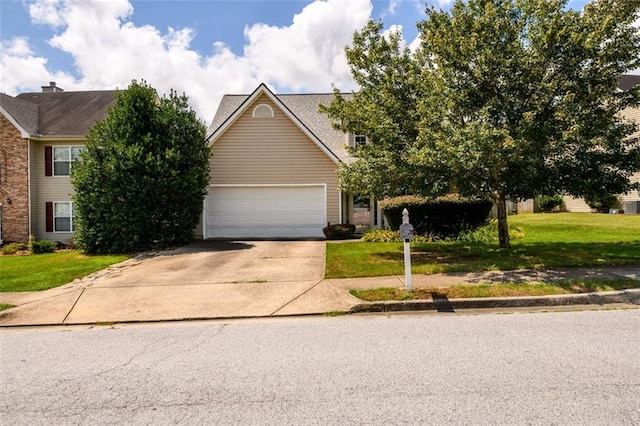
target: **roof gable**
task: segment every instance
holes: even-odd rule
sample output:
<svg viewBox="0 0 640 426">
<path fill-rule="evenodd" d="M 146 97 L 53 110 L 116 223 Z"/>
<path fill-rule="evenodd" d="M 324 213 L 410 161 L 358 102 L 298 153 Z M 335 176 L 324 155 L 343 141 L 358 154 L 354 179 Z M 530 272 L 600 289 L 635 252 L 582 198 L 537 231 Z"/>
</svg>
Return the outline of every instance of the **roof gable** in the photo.
<svg viewBox="0 0 640 426">
<path fill-rule="evenodd" d="M 221 102 L 209 128 L 209 134 L 207 141 L 211 145 L 262 95 L 266 96 L 291 120 L 336 164 L 340 161 L 347 162 L 349 158 L 344 145 L 345 139 L 343 134 L 333 129 L 327 117 L 318 111 L 319 103 L 328 103 L 333 98 L 333 94 L 275 95 L 262 83 L 251 95 L 225 95 Z"/>
<path fill-rule="evenodd" d="M 26 138 L 33 134 L 37 133 L 38 118 L 39 110 L 38 106 L 32 103 L 1 93 L 0 94 L 0 111 L 21 133 L 21 137 Z"/>
</svg>

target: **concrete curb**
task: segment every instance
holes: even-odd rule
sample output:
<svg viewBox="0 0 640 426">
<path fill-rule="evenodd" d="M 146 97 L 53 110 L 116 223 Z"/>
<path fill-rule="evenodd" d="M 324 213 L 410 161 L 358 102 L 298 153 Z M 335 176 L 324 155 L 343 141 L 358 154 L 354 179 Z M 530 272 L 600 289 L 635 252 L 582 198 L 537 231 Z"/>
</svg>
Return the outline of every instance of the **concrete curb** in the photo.
<svg viewBox="0 0 640 426">
<path fill-rule="evenodd" d="M 412 300 L 400 301 L 366 302 L 353 306 L 351 310 L 352 313 L 364 313 L 432 310 L 450 312 L 459 309 L 500 308 L 527 307 L 556 306 L 583 305 L 601 305 L 622 303 L 640 305 L 640 288 L 627 290 L 606 292 L 532 297 L 478 298 L 455 299 L 439 298 L 432 300 Z"/>
</svg>

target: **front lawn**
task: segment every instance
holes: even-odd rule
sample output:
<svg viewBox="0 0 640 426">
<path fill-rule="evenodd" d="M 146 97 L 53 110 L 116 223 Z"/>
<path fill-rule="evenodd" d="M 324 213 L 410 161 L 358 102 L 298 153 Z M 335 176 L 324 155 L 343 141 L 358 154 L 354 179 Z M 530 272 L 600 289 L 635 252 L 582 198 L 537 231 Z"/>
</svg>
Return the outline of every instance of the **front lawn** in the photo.
<svg viewBox="0 0 640 426">
<path fill-rule="evenodd" d="M 541 269 L 557 267 L 574 267 L 640 264 L 640 215 L 622 215 L 567 213 L 549 214 L 525 214 L 509 216 L 510 227 L 520 227 L 524 232 L 524 237 L 512 241 L 512 248 L 508 250 L 499 249 L 497 243 L 461 243 L 455 242 L 411 243 L 412 273 L 423 274 L 496 270 Z M 403 243 L 348 242 L 327 244 L 327 259 L 326 278 L 339 278 L 396 275 L 404 274 Z"/>
<path fill-rule="evenodd" d="M 38 291 L 56 287 L 82 277 L 116 263 L 126 260 L 127 255 L 101 255 L 91 256 L 82 254 L 77 251 L 63 251 L 55 253 L 23 256 L 0 256 L 0 292 Z"/>
</svg>

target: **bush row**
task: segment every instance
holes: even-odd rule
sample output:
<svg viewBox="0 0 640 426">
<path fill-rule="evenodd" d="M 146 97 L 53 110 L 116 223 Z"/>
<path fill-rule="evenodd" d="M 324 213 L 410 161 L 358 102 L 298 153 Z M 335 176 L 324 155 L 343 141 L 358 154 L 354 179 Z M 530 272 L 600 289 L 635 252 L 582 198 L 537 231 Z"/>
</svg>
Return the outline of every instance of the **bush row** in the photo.
<svg viewBox="0 0 640 426">
<path fill-rule="evenodd" d="M 58 243 L 48 240 L 36 240 L 33 236 L 29 238 L 29 243 L 19 242 L 14 242 L 7 244 L 2 247 L 2 253 L 5 255 L 13 255 L 20 251 L 29 251 L 33 254 L 53 253 L 56 249 L 69 247 L 69 245 L 62 243 Z"/>
<path fill-rule="evenodd" d="M 475 229 L 486 223 L 492 206 L 491 201 L 464 197 L 455 194 L 434 198 L 428 198 L 416 196 L 402 196 L 380 201 L 380 207 L 392 230 L 398 230 L 402 220 L 402 213 L 405 208 L 409 211 L 409 220 L 415 230 L 415 235 L 424 235 L 437 239 L 444 239 L 458 236 L 462 231 Z"/>
<path fill-rule="evenodd" d="M 453 241 L 467 243 L 492 243 L 498 241 L 497 221 L 492 220 L 474 230 L 462 230 L 457 236 L 445 238 L 446 241 Z M 364 233 L 361 239 L 364 242 L 401 242 L 399 232 L 388 229 L 373 229 Z M 524 230 L 519 227 L 509 227 L 510 240 L 524 238 L 525 234 Z M 438 241 L 443 239 L 432 236 L 427 236 L 417 235 L 411 241 L 417 243 Z"/>
</svg>

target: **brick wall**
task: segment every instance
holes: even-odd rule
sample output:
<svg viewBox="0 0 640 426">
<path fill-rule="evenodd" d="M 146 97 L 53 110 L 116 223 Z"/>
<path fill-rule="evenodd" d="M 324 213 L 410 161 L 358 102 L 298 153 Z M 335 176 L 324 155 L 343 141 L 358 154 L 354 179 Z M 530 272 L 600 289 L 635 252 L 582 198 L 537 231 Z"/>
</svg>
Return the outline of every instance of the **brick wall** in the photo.
<svg viewBox="0 0 640 426">
<path fill-rule="evenodd" d="M 22 138 L 19 130 L 0 113 L 0 202 L 2 206 L 2 233 L 1 238 L 4 243 L 18 241 L 27 242 L 29 237 L 28 170 L 28 140 Z"/>
</svg>

